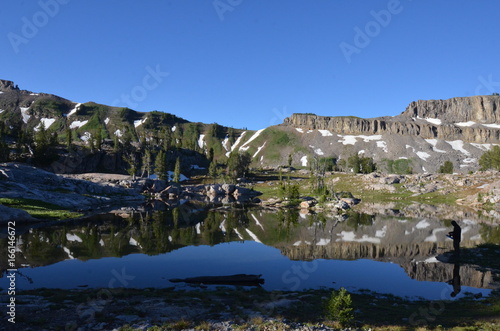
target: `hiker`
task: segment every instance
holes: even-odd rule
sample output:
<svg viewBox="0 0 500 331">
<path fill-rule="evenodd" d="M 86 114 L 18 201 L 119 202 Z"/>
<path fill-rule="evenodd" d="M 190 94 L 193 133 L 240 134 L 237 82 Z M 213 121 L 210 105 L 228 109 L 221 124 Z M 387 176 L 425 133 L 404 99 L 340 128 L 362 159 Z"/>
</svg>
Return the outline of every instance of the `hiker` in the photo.
<svg viewBox="0 0 500 331">
<path fill-rule="evenodd" d="M 461 228 L 457 223 L 456 221 L 452 221 L 451 224 L 453 227 L 453 231 L 449 232 L 448 235 L 452 240 L 453 238 L 453 244 L 455 252 L 457 255 L 460 254 L 460 250 L 461 232 Z"/>
</svg>

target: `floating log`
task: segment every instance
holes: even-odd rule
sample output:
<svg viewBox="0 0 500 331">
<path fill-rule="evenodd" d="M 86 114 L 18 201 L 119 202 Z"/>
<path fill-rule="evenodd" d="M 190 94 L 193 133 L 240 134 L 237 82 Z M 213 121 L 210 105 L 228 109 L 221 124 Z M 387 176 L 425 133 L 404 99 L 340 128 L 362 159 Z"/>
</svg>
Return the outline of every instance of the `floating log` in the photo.
<svg viewBox="0 0 500 331">
<path fill-rule="evenodd" d="M 219 276 L 204 276 L 196 277 L 181 279 L 175 278 L 168 281 L 175 283 L 179 282 L 183 282 L 192 284 L 221 285 L 228 285 L 251 286 L 259 286 L 266 281 L 260 277 L 263 275 L 235 274 L 237 275 Z"/>
</svg>

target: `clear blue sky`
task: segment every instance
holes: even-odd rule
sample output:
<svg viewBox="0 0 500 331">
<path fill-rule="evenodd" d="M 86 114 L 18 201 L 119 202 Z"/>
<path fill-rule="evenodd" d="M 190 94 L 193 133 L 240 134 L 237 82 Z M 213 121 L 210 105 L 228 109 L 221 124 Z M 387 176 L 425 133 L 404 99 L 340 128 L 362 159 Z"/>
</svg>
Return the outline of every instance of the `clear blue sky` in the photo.
<svg viewBox="0 0 500 331">
<path fill-rule="evenodd" d="M 214 122 L 239 128 L 258 129 L 281 123 L 284 117 L 295 112 L 306 112 L 332 116 L 351 115 L 365 118 L 400 114 L 412 100 L 437 99 L 500 92 L 500 18 L 500 2 L 469 0 L 439 1 L 407 0 L 371 1 L 333 0 L 162 0 L 141 1 L 121 0 L 58 0 L 24 1 L 4 1 L 0 13 L 0 78 L 15 81 L 22 89 L 56 94 L 77 102 L 91 101 L 129 107 L 139 111 L 159 110 L 175 114 L 191 121 Z"/>
</svg>

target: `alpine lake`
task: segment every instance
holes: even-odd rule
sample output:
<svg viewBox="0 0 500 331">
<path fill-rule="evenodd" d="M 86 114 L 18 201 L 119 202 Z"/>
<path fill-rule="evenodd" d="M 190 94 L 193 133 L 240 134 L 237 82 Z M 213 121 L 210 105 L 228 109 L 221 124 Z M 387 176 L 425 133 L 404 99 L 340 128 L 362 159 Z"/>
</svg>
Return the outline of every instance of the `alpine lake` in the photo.
<svg viewBox="0 0 500 331">
<path fill-rule="evenodd" d="M 171 288 L 188 290 L 222 285 L 192 284 L 170 280 L 204 276 L 260 275 L 261 283 L 251 285 L 261 287 L 265 290 L 296 291 L 325 288 L 338 290 L 343 287 L 350 292 L 362 293 L 367 291 L 396 296 L 411 300 L 454 300 L 466 297 L 477 299 L 489 296 L 498 285 L 491 270 L 466 262 L 453 259 L 453 241 L 445 237 L 452 228 L 449 220 L 429 218 L 409 218 L 396 214 L 363 214 L 352 212 L 341 215 L 305 212 L 294 209 L 276 209 L 249 207 L 243 205 L 219 207 L 200 204 L 188 201 L 174 208 L 152 208 L 146 211 L 119 210 L 78 220 L 26 226 L 17 224 L 16 261 L 17 265 L 16 286 L 18 290 L 105 288 Z M 459 220 L 462 230 L 462 255 L 467 256 L 469 250 L 496 239 L 498 228 L 472 219 Z M 8 288 L 7 261 L 1 262 L 0 288 Z M 8 249 L 5 230 L 1 233 L 0 244 L 4 252 Z"/>
</svg>

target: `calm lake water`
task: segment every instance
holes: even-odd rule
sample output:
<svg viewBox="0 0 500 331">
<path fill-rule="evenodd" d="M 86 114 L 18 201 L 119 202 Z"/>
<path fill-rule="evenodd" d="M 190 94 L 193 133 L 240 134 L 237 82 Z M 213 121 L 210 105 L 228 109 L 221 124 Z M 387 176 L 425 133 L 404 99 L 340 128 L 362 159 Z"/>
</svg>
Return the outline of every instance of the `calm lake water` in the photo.
<svg viewBox="0 0 500 331">
<path fill-rule="evenodd" d="M 449 221 L 414 219 L 381 215 L 353 214 L 344 218 L 322 214 L 302 215 L 297 211 L 243 210 L 210 210 L 197 206 L 183 206 L 170 210 L 132 214 L 109 214 L 96 216 L 83 221 L 59 224 L 46 227 L 19 229 L 16 260 L 19 269 L 16 282 L 17 289 L 102 287 L 155 288 L 172 287 L 186 289 L 198 287 L 182 283 L 172 283 L 168 279 L 204 276 L 217 276 L 239 274 L 260 274 L 265 281 L 262 287 L 268 290 L 300 290 L 324 287 L 337 289 L 343 286 L 350 291 L 367 290 L 410 298 L 451 299 L 454 290 L 457 298 L 472 294 L 486 296 L 491 292 L 492 275 L 467 265 L 457 265 L 439 262 L 435 257 L 452 249 L 452 241 L 445 236 L 451 229 Z M 466 249 L 488 240 L 492 228 L 469 220 L 459 220 L 463 233 L 462 246 Z M 2 275 L 0 287 L 7 289 L 6 262 L 2 262 Z M 7 245 L 4 233 L 0 243 L 5 252 Z"/>
</svg>

